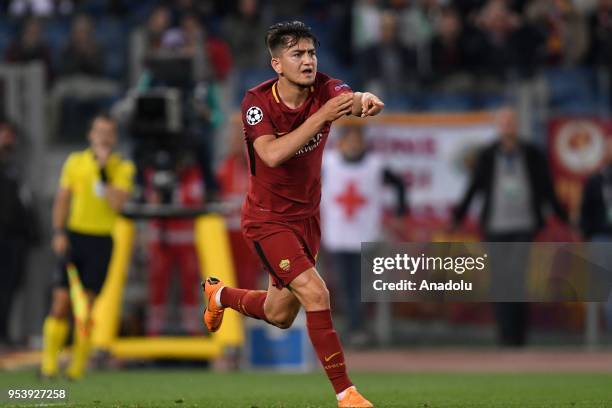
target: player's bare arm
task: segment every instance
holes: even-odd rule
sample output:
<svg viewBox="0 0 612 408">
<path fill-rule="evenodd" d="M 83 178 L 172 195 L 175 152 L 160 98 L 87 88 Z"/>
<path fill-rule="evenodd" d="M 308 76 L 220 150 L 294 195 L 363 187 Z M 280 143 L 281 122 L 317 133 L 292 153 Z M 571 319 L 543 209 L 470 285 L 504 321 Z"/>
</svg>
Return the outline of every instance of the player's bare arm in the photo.
<svg viewBox="0 0 612 408">
<path fill-rule="evenodd" d="M 69 213 L 71 198 L 71 193 L 68 188 L 60 187 L 57 192 L 54 201 L 52 212 L 53 235 L 51 245 L 54 252 L 59 256 L 63 256 L 69 248 L 69 243 L 65 228 Z"/>
<path fill-rule="evenodd" d="M 256 152 L 266 165 L 273 168 L 278 166 L 295 155 L 309 140 L 317 134 L 326 123 L 330 123 L 347 114 L 354 110 L 354 99 L 352 93 L 344 93 L 329 100 L 314 114 L 307 119 L 303 124 L 293 131 L 277 139 L 274 135 L 264 135 L 256 139 L 253 145 Z"/>
<path fill-rule="evenodd" d="M 360 117 L 374 116 L 380 113 L 384 107 L 384 103 L 375 95 L 369 92 L 355 92 L 353 95 L 353 100 L 352 115 Z"/>
</svg>

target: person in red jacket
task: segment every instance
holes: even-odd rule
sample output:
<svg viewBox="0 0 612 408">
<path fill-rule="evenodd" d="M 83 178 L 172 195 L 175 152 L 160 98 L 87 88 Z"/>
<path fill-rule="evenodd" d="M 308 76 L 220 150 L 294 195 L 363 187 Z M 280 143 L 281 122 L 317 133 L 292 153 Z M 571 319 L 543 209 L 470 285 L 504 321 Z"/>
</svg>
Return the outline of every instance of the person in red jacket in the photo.
<svg viewBox="0 0 612 408">
<path fill-rule="evenodd" d="M 167 323 L 167 308 L 169 289 L 175 269 L 180 277 L 180 291 L 182 329 L 189 334 L 198 335 L 202 333 L 197 315 L 199 298 L 198 284 L 200 277 L 198 259 L 194 243 L 194 223 L 192 219 L 171 218 L 167 219 L 153 219 L 148 223 L 147 230 L 149 257 L 149 308 L 147 322 L 147 331 L 149 335 L 161 335 Z M 145 170 L 146 196 L 148 203 L 168 203 L 183 207 L 201 207 L 204 202 L 204 195 L 201 172 L 197 166 L 191 165 L 178 168 L 176 172 L 176 185 L 172 191 L 162 192 L 154 187 L 155 170 L 151 169 Z"/>
</svg>

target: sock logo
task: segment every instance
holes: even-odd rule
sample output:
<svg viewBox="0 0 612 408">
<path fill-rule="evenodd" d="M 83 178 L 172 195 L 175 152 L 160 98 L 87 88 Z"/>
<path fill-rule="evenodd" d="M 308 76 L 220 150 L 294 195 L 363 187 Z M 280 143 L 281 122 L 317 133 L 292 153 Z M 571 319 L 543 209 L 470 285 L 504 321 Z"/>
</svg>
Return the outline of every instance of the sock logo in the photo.
<svg viewBox="0 0 612 408">
<path fill-rule="evenodd" d="M 324 357 L 325 362 L 329 362 L 332 358 L 341 353 L 341 351 L 337 351 L 339 352 L 336 352 L 327 357 Z"/>
<path fill-rule="evenodd" d="M 339 368 L 345 365 L 344 361 L 339 363 L 336 363 L 328 365 L 324 365 L 324 369 L 327 370 L 338 368 Z"/>
</svg>

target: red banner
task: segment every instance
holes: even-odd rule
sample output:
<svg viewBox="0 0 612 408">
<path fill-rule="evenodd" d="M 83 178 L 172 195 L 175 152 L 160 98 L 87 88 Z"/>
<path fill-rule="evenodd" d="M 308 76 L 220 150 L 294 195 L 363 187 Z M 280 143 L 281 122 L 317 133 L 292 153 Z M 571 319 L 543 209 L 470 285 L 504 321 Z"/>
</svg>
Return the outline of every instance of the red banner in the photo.
<svg viewBox="0 0 612 408">
<path fill-rule="evenodd" d="M 579 211 L 584 181 L 594 172 L 599 169 L 603 162 L 605 152 L 606 138 L 612 138 L 612 120 L 584 117 L 561 117 L 552 119 L 549 123 L 548 142 L 549 155 L 552 175 L 558 197 L 570 212 L 572 218 L 577 217 Z"/>
</svg>

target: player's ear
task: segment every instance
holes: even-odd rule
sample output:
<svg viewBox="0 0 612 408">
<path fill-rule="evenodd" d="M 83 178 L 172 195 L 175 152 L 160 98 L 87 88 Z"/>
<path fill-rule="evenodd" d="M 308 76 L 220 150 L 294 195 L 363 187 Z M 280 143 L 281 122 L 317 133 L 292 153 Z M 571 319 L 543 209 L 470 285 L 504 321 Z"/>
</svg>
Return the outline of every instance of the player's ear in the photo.
<svg viewBox="0 0 612 408">
<path fill-rule="evenodd" d="M 279 58 L 277 57 L 272 57 L 271 60 L 271 65 L 275 72 L 280 75 L 282 74 L 282 65 Z"/>
</svg>

